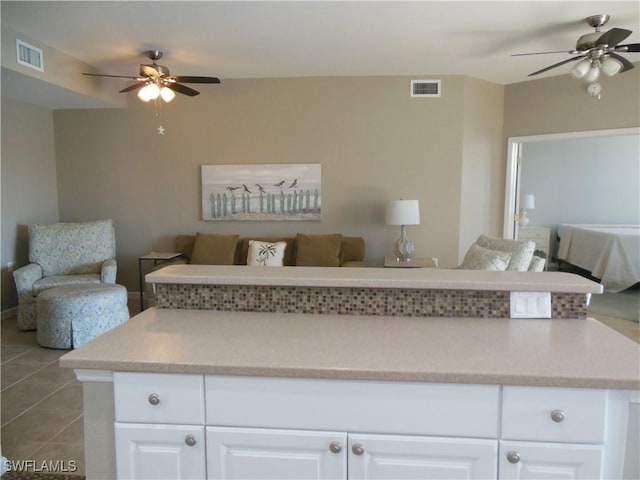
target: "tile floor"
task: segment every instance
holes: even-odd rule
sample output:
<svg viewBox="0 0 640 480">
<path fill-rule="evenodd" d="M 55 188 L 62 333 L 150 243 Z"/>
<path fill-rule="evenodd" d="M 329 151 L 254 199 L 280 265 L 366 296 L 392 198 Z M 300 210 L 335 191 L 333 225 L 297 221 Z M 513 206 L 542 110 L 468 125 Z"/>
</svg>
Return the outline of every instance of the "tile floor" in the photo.
<svg viewBox="0 0 640 480">
<path fill-rule="evenodd" d="M 47 460 L 69 462 L 73 460 L 77 466 L 76 475 L 84 475 L 83 441 L 82 388 L 71 370 L 58 367 L 58 358 L 68 351 L 42 348 L 37 345 L 35 332 L 17 332 L 14 316 L 1 321 L 1 440 L 2 454 L 11 460 L 28 459 L 40 462 Z M 597 314 L 589 314 L 622 333 L 640 344 L 640 327 L 638 323 Z M 139 312 L 139 303 L 131 302 L 130 309 L 133 316 Z"/>
</svg>

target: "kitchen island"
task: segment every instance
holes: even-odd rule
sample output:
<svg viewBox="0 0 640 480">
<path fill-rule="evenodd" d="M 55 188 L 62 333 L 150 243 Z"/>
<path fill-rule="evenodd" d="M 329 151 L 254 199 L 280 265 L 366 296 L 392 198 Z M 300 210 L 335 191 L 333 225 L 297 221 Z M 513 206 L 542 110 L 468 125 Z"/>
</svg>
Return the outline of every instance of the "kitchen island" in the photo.
<svg viewBox="0 0 640 480">
<path fill-rule="evenodd" d="M 60 359 L 61 366 L 73 368 L 84 385 L 86 478 L 473 478 L 509 478 L 572 475 L 576 478 L 620 478 L 638 462 L 633 436 L 638 426 L 628 427 L 630 402 L 636 402 L 640 381 L 640 350 L 637 344 L 593 319 L 530 319 L 231 311 L 197 308 L 152 308 Z M 599 286 L 583 279 L 524 275 L 511 287 L 519 291 L 549 291 L 558 288 L 580 295 L 598 292 Z M 507 288 L 485 276 L 449 285 L 452 277 L 414 279 L 409 286 L 428 289 Z M 278 285 L 261 278 L 268 270 L 258 269 L 252 281 L 248 271 L 241 271 L 244 283 Z M 391 277 L 385 279 L 400 290 L 409 285 Z M 213 283 L 223 283 L 225 278 L 216 275 Z M 226 282 L 239 282 L 240 273 Z"/>
</svg>

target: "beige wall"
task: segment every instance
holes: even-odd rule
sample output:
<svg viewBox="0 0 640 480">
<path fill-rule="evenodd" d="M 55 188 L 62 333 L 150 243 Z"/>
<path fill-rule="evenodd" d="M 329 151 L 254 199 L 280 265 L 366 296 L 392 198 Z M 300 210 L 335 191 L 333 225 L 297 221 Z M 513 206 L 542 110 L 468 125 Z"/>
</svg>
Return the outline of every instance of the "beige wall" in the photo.
<svg viewBox="0 0 640 480">
<path fill-rule="evenodd" d="M 463 76 L 442 76 L 442 98 L 410 99 L 408 77 L 380 77 L 226 80 L 220 86 L 200 86 L 202 94 L 196 98 L 178 97 L 174 103 L 161 106 L 157 117 L 153 106 L 131 97 L 128 109 L 55 111 L 53 136 L 50 123 L 51 112 L 3 99 L 3 116 L 14 119 L 13 127 L 3 120 L 2 132 L 3 268 L 12 255 L 17 264 L 26 260 L 26 238 L 6 237 L 20 225 L 49 218 L 70 221 L 112 217 L 116 224 L 119 267 L 118 281 L 133 291 L 137 290 L 137 257 L 146 252 L 172 249 L 175 233 L 203 231 L 252 235 L 339 232 L 367 238 L 367 260 L 376 266 L 389 253 L 400 228 L 383 225 L 384 203 L 395 198 L 418 198 L 421 203 L 422 225 L 408 227 L 409 237 L 416 242 L 417 256 L 438 257 L 443 266 L 455 265 L 479 232 L 500 235 L 502 222 L 506 136 L 639 126 L 638 69 L 605 82 L 602 100 L 590 98 L 566 75 L 503 87 Z M 204 222 L 200 220 L 200 165 L 220 163 L 280 163 L 319 162 L 323 169 L 323 218 L 321 222 L 273 223 Z M 25 118 L 24 124 L 38 125 L 40 151 L 37 155 L 25 154 L 27 129 L 15 133 L 15 118 Z M 21 169 L 11 187 L 6 187 L 7 167 Z M 48 171 L 56 158 L 58 215 L 56 209 L 54 174 Z M 11 304 L 6 299 L 8 286 L 3 282 L 3 310 Z M 46 201 L 33 201 L 32 189 L 46 196 Z M 158 136 L 156 129 L 162 123 L 167 135 Z M 15 248 L 5 250 L 12 240 Z"/>
<path fill-rule="evenodd" d="M 28 248 L 26 225 L 41 222 L 45 223 L 58 221 L 58 196 L 54 147 L 53 114 L 51 110 L 36 107 L 3 97 L 1 127 L 2 142 L 1 155 L 1 176 L 2 208 L 1 213 L 2 293 L 1 302 L 3 310 L 16 305 L 17 299 L 12 275 L 7 270 L 7 262 L 12 262 L 17 266 L 27 264 Z"/>
<path fill-rule="evenodd" d="M 636 63 L 633 70 L 609 78 L 605 77 L 600 80 L 603 88 L 600 99 L 588 96 L 584 88 L 584 83 L 574 79 L 569 75 L 556 76 L 533 81 L 507 85 L 505 91 L 505 108 L 504 115 L 505 137 L 622 128 L 640 126 L 640 64 Z"/>
<path fill-rule="evenodd" d="M 460 260 L 480 233 L 497 235 L 501 228 L 502 218 L 504 158 L 502 136 L 502 121 L 504 105 L 504 87 L 472 78 L 466 78 L 464 85 L 464 114 L 463 155 L 459 199 L 460 205 L 458 255 Z"/>
<path fill-rule="evenodd" d="M 408 234 L 416 244 L 417 256 L 439 257 L 442 265 L 455 265 L 458 261 L 461 177 L 465 128 L 477 122 L 483 126 L 474 130 L 474 140 L 485 145 L 480 162 L 500 163 L 502 126 L 500 122 L 502 87 L 482 83 L 481 92 L 491 91 L 495 104 L 472 101 L 474 117 L 464 122 L 466 94 L 475 95 L 475 90 L 465 91 L 465 76 L 442 77 L 442 98 L 409 98 L 410 77 L 385 77 L 228 80 L 217 86 L 201 86 L 202 95 L 191 99 L 180 95 L 171 105 L 164 104 L 156 117 L 153 105 L 142 103 L 132 96 L 128 110 L 55 111 L 56 153 L 58 164 L 60 217 L 66 221 L 106 217 L 115 219 L 120 282 L 136 290 L 137 256 L 152 250 L 171 250 L 175 234 L 202 231 L 251 235 L 338 232 L 366 237 L 368 262 L 379 265 L 384 255 L 389 255 L 400 228 L 384 225 L 384 204 L 399 197 L 420 199 L 422 225 L 409 227 Z M 321 222 L 277 223 L 204 222 L 200 220 L 200 165 L 205 164 L 246 163 L 296 163 L 300 162 L 322 163 L 323 184 L 323 217 Z M 478 232 L 490 229 L 492 225 L 477 223 Z M 163 137 L 155 131 L 160 123 L 167 129 Z"/>
</svg>

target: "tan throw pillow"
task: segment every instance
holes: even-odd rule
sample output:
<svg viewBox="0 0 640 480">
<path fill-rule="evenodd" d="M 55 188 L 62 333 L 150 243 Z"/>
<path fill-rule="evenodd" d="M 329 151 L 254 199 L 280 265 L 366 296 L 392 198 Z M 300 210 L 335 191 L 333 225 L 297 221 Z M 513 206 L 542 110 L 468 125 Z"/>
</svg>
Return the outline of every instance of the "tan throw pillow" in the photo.
<svg viewBox="0 0 640 480">
<path fill-rule="evenodd" d="M 340 267 L 340 255 L 342 239 L 342 234 L 312 235 L 297 234 L 296 239 L 296 266 L 315 266 Z"/>
<path fill-rule="evenodd" d="M 285 241 L 273 243 L 254 240 L 249 240 L 249 247 L 247 261 L 247 266 L 283 266 L 284 254 L 287 245 Z"/>
<path fill-rule="evenodd" d="M 461 269 L 474 270 L 482 270 L 505 271 L 511 258 L 511 253 L 486 249 L 474 243 L 466 254 L 462 263 L 459 268 Z"/>
<path fill-rule="evenodd" d="M 194 243 L 193 251 L 190 262 L 192 264 L 219 265 L 233 265 L 239 235 L 204 234 L 197 233 Z"/>
</svg>

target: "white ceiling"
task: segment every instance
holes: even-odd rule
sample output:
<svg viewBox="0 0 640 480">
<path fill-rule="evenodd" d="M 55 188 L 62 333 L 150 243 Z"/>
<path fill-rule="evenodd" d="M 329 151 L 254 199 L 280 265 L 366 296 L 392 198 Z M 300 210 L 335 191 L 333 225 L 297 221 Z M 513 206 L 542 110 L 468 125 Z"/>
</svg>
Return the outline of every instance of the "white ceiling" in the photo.
<svg viewBox="0 0 640 480">
<path fill-rule="evenodd" d="M 166 54 L 160 63 L 169 67 L 174 75 L 208 75 L 226 78 L 368 75 L 468 75 L 500 84 L 526 81 L 529 73 L 570 57 L 566 53 L 513 57 L 513 53 L 572 50 L 579 35 L 594 31 L 583 21 L 586 16 L 608 12 L 612 18 L 603 30 L 618 27 L 635 31 L 624 43 L 639 43 L 640 1 L 495 1 L 384 1 L 307 1 L 303 2 L 279 1 L 128 1 L 118 2 L 70 1 L 18 2 L 2 1 L 2 24 L 91 65 L 103 72 L 120 75 L 136 75 L 139 63 L 149 63 L 140 52 L 150 49 L 160 49 Z M 571 65 L 565 65 L 539 76 L 566 74 Z M 639 53 L 628 53 L 627 58 L 633 62 L 640 60 Z M 113 79 L 115 89 L 125 80 Z"/>
</svg>

